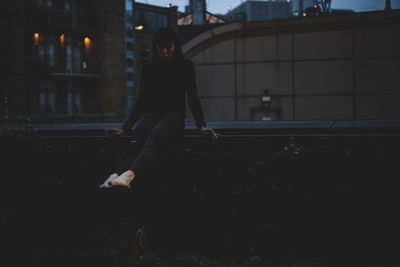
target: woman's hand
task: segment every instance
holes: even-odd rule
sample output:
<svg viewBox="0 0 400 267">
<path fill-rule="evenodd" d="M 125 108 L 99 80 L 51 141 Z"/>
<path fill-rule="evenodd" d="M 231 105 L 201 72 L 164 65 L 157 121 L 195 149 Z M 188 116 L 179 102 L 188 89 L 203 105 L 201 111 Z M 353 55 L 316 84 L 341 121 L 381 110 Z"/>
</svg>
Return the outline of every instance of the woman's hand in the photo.
<svg viewBox="0 0 400 267">
<path fill-rule="evenodd" d="M 219 134 L 216 133 L 213 129 L 204 127 L 203 125 L 200 130 L 203 132 L 207 132 L 207 131 L 211 132 L 212 136 L 213 141 L 214 140 L 218 138 Z"/>
<path fill-rule="evenodd" d="M 106 133 L 109 135 L 113 135 L 122 136 L 124 134 L 124 130 L 122 130 L 114 128 L 108 128 L 110 129 L 106 129 Z"/>
</svg>

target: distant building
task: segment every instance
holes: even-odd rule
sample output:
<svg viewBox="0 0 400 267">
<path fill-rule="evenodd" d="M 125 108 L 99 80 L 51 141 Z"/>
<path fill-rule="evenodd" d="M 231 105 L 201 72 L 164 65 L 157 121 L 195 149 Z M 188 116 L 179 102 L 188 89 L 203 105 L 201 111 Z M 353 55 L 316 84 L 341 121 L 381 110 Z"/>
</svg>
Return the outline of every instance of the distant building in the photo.
<svg viewBox="0 0 400 267">
<path fill-rule="evenodd" d="M 192 24 L 195 25 L 202 25 L 206 23 L 205 12 L 206 14 L 206 1 L 204 0 L 189 0 L 190 5 L 190 11 L 192 15 Z"/>
<path fill-rule="evenodd" d="M 7 95 L 7 105 L 2 107 L 0 113 L 2 117 L 9 116 L 10 119 L 18 116 L 29 117 L 37 121 L 50 120 L 64 121 L 74 119 L 102 119 L 106 113 L 112 116 L 125 111 L 126 105 L 125 53 L 124 48 L 125 37 L 122 33 L 125 27 L 124 1 L 90 0 L 15 0 L 5 2 L 3 21 L 7 21 L 5 32 L 7 37 L 6 46 L 7 56 L 1 60 L 7 64 L 6 77 L 0 89 L 3 95 Z"/>
<path fill-rule="evenodd" d="M 231 22 L 240 21 L 253 21 L 275 19 L 279 19 L 288 18 L 292 17 L 292 2 L 285 0 L 277 0 L 275 1 L 247 1 L 242 3 L 238 6 L 226 14 L 226 19 Z"/>
<path fill-rule="evenodd" d="M 177 25 L 177 29 L 182 45 L 188 41 L 203 32 L 220 25 L 226 23 L 226 19 L 220 15 L 216 15 L 211 13 L 206 10 L 206 4 L 205 0 L 189 0 L 189 5 L 185 6 L 185 13 L 181 13 L 178 18 Z"/>
<path fill-rule="evenodd" d="M 226 21 L 225 19 L 221 17 L 208 12 L 205 12 L 205 24 L 219 24 L 226 23 Z M 178 19 L 177 24 L 178 26 L 189 25 L 197 25 L 195 24 L 194 23 L 194 18 L 192 13 L 187 13 L 189 14 L 185 14 Z"/>
<path fill-rule="evenodd" d="M 226 23 L 225 19 L 221 16 L 216 15 L 206 11 L 206 4 L 205 0 L 190 0 L 189 5 L 185 6 L 185 13 L 181 14 L 178 19 L 177 26 L 192 25 L 197 25 L 199 26 L 209 24 L 215 24 Z"/>
<path fill-rule="evenodd" d="M 292 12 L 293 16 L 298 17 L 304 16 L 306 14 L 306 10 L 310 8 L 313 8 L 314 2 L 314 0 L 291 0 L 292 4 Z"/>
<path fill-rule="evenodd" d="M 127 83 L 126 81 L 127 99 L 127 109 L 129 110 L 134 102 L 135 96 L 135 92 L 134 75 L 135 71 L 134 64 L 134 26 L 135 24 L 133 11 L 134 9 L 134 0 L 125 0 L 126 22 L 126 63 L 127 67 L 126 70 L 126 77 Z"/>
<path fill-rule="evenodd" d="M 128 70 L 127 77 L 128 83 L 134 85 L 131 89 L 128 86 L 128 111 L 132 108 L 136 100 L 136 96 L 138 92 L 140 84 L 141 72 L 143 65 L 150 62 L 152 54 L 152 41 L 155 34 L 161 27 L 171 27 L 176 28 L 177 22 L 177 6 L 162 7 L 153 5 L 133 2 L 133 27 L 127 30 L 127 32 L 133 31 L 133 37 L 132 44 L 127 44 L 127 60 Z"/>
</svg>

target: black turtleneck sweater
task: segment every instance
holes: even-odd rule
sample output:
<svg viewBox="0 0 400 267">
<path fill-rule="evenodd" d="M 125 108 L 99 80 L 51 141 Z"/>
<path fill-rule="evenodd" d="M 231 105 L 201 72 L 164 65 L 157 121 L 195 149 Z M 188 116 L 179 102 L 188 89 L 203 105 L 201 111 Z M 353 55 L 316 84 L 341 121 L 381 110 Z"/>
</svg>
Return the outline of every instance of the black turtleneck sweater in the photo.
<svg viewBox="0 0 400 267">
<path fill-rule="evenodd" d="M 149 115 L 153 114 L 162 115 L 166 115 L 172 113 L 179 113 L 186 119 L 186 96 L 197 127 L 206 126 L 200 101 L 197 93 L 194 64 L 189 60 L 182 61 L 162 62 L 155 62 L 144 66 L 141 78 L 141 84 L 137 100 L 131 112 L 122 129 L 127 130 L 131 129 L 138 119 L 143 115 Z"/>
</svg>

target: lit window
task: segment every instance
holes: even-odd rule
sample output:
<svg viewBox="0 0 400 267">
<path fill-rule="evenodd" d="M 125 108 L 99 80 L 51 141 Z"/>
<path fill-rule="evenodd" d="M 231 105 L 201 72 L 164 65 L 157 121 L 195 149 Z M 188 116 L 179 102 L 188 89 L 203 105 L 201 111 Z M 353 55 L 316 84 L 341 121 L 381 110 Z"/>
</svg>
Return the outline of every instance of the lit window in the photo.
<svg viewBox="0 0 400 267">
<path fill-rule="evenodd" d="M 59 38 L 58 38 L 60 42 L 62 48 L 63 46 L 64 48 L 65 42 L 65 35 L 63 34 L 61 34 Z"/>
<path fill-rule="evenodd" d="M 85 37 L 84 40 L 84 45 L 86 54 L 89 54 L 89 50 L 90 50 L 92 44 L 92 40 L 88 37 Z"/>
<path fill-rule="evenodd" d="M 34 44 L 37 45 L 39 44 L 39 37 L 40 37 L 39 33 L 34 33 Z"/>
</svg>

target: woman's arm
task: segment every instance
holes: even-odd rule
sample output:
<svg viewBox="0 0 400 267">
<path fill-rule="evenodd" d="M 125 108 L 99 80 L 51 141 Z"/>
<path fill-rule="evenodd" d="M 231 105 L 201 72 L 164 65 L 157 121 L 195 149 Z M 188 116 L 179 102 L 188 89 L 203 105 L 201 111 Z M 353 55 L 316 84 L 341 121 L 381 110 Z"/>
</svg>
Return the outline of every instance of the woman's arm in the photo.
<svg viewBox="0 0 400 267">
<path fill-rule="evenodd" d="M 200 130 L 203 126 L 204 128 L 206 127 L 206 123 L 204 119 L 202 107 L 198 96 L 196 82 L 195 70 L 194 65 L 191 61 L 187 61 L 188 63 L 188 82 L 189 86 L 187 91 L 188 103 L 196 123 L 197 126 Z"/>
</svg>

